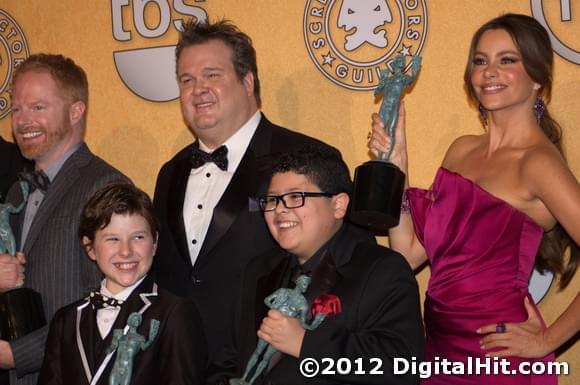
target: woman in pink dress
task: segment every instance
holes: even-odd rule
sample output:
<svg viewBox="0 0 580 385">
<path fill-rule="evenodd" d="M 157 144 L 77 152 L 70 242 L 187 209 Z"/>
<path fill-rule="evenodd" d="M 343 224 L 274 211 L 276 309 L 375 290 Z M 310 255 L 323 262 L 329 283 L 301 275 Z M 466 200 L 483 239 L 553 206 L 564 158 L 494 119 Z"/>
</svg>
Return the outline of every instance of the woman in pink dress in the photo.
<svg viewBox="0 0 580 385">
<path fill-rule="evenodd" d="M 425 361 L 434 362 L 445 360 L 464 363 L 467 372 L 470 359 L 475 368 L 477 360 L 485 363 L 486 356 L 507 358 L 510 367 L 501 367 L 497 358 L 490 358 L 490 372 L 496 367 L 509 375 L 485 375 L 485 366 L 480 375 L 436 375 L 424 380 L 423 384 L 535 384 L 550 385 L 558 382 L 555 376 L 528 375 L 517 372 L 520 364 L 553 361 L 553 350 L 576 333 L 580 322 L 580 300 L 578 296 L 554 324 L 546 327 L 528 292 L 528 284 L 534 265 L 559 274 L 561 287 L 567 284 L 576 270 L 580 237 L 580 185 L 568 167 L 562 153 L 560 127 L 549 114 L 543 101 L 549 99 L 552 85 L 553 55 L 548 34 L 536 20 L 524 15 L 506 14 L 484 24 L 474 35 L 464 76 L 469 96 L 479 107 L 485 127 L 483 135 L 463 135 L 450 146 L 429 190 L 408 188 L 406 193 L 411 213 L 402 212 L 399 226 L 389 231 L 390 246 L 405 256 L 414 268 L 429 260 L 431 271 L 425 303 L 425 316 L 427 347 Z M 404 107 L 401 107 L 397 134 L 397 142 L 391 160 L 407 174 L 407 156 L 404 132 Z M 374 113 L 370 149 L 386 151 L 388 143 L 380 117 Z M 563 250 L 569 246 L 573 251 L 569 263 L 564 263 Z"/>
</svg>

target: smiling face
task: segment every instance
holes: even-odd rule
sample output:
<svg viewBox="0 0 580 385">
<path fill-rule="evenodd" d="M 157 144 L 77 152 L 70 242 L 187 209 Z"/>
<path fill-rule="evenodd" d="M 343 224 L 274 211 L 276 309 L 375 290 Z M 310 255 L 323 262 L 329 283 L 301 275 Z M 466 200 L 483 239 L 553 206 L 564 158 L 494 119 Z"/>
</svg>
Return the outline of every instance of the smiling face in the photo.
<svg viewBox="0 0 580 385">
<path fill-rule="evenodd" d="M 219 40 L 210 41 L 185 47 L 181 52 L 177 65 L 177 75 L 180 92 L 180 100 L 183 117 L 198 138 L 211 148 L 215 148 L 221 145 L 241 127 L 258 109 L 254 94 L 254 80 L 251 71 L 241 80 L 237 76 L 232 60 L 232 51 L 226 44 Z"/>
<path fill-rule="evenodd" d="M 35 161 L 37 169 L 45 169 L 72 147 L 82 141 L 82 127 L 80 123 L 84 114 L 85 106 L 83 102 L 79 101 L 72 103 L 63 96 L 51 75 L 45 71 L 37 72 L 31 71 L 20 74 L 13 85 L 11 102 L 12 108 L 12 130 L 18 146 L 25 157 Z"/>
<path fill-rule="evenodd" d="M 344 192 L 331 197 L 306 197 L 304 206 L 290 209 L 285 208 L 282 202 L 279 202 L 275 210 L 263 213 L 271 234 L 282 248 L 297 256 L 302 264 L 306 261 L 340 229 L 348 204 L 348 195 Z M 313 183 L 304 175 L 290 171 L 276 174 L 271 178 L 268 195 L 280 195 L 290 192 L 320 192 L 320 188 Z"/>
<path fill-rule="evenodd" d="M 157 247 L 157 238 L 153 236 L 149 224 L 143 216 L 136 214 L 113 214 L 109 223 L 105 228 L 97 230 L 92 243 L 87 236 L 83 236 L 83 242 L 90 258 L 95 261 L 106 277 L 106 287 L 111 293 L 115 294 L 132 285 L 147 274 L 151 266 Z"/>
<path fill-rule="evenodd" d="M 502 29 L 492 29 L 483 33 L 476 47 L 471 69 L 471 83 L 476 97 L 485 108 L 490 111 L 524 109 L 531 114 L 537 92 L 541 85 L 533 81 L 525 70 L 522 57 L 516 45 L 508 32 Z"/>
</svg>

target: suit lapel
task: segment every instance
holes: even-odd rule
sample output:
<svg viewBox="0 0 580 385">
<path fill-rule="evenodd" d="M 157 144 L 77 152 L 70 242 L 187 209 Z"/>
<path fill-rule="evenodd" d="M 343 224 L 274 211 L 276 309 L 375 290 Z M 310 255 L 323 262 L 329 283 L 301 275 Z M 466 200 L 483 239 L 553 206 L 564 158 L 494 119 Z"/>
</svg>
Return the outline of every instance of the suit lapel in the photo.
<svg viewBox="0 0 580 385">
<path fill-rule="evenodd" d="M 263 319 L 267 313 L 268 309 L 264 302 L 264 298 L 271 294 L 276 290 L 281 287 L 284 277 L 286 271 L 290 262 L 290 256 L 279 262 L 271 271 L 270 271 L 256 280 L 255 310 L 254 312 L 255 318 L 254 323 L 256 332 L 259 327 Z"/>
<path fill-rule="evenodd" d="M 27 236 L 23 249 L 25 254 L 28 254 L 45 225 L 46 221 L 50 218 L 53 212 L 59 204 L 63 204 L 63 197 L 67 192 L 76 182 L 80 175 L 79 168 L 83 167 L 91 160 L 92 156 L 87 146 L 84 143 L 80 148 L 67 159 L 51 184 L 34 218 Z"/>
<path fill-rule="evenodd" d="M 250 205 L 250 199 L 256 197 L 264 188 L 265 175 L 268 171 L 268 162 L 267 155 L 270 149 L 271 133 L 271 123 L 263 116 L 240 163 L 220 200 L 214 210 L 208 231 L 203 243 L 196 265 L 201 265 L 208 260 L 207 256 L 242 212 L 253 209 L 258 210 L 257 205 L 254 209 Z"/>
<path fill-rule="evenodd" d="M 190 265 L 191 261 L 187 242 L 187 238 L 183 216 L 183 206 L 189 177 L 191 170 L 191 165 L 189 155 L 193 146 L 199 146 L 197 141 L 185 149 L 181 158 L 176 163 L 174 170 L 174 174 L 172 178 L 173 183 L 170 184 L 167 196 L 167 218 L 170 229 L 170 234 L 174 234 L 175 238 L 175 244 L 177 245 L 179 252 L 186 260 Z"/>
<path fill-rule="evenodd" d="M 330 293 L 337 285 L 341 276 L 340 271 L 342 267 L 349 263 L 353 255 L 356 246 L 360 241 L 364 241 L 367 236 L 346 222 L 336 235 L 332 242 L 324 251 L 319 264 L 313 270 L 311 283 L 305 294 L 305 296 L 311 305 L 314 299 L 321 295 Z"/>
<path fill-rule="evenodd" d="M 248 199 L 251 195 L 254 187 L 257 182 L 253 170 L 255 170 L 255 158 L 253 153 L 248 149 L 244 155 L 238 167 L 220 200 L 214 210 L 208 231 L 198 258 L 201 264 L 203 262 L 204 256 L 208 254 L 230 227 L 238 215 L 244 210 L 248 210 Z"/>
<path fill-rule="evenodd" d="M 322 257 L 319 264 L 313 269 L 311 277 L 312 281 L 304 295 L 310 306 L 315 298 L 323 294 L 326 294 L 332 291 L 338 279 L 337 269 L 331 254 L 327 250 Z M 272 272 L 269 276 L 265 276 L 258 280 L 256 294 L 256 303 L 255 320 L 256 330 L 260 325 L 268 310 L 261 299 L 272 293 L 275 289 L 279 288 L 289 264 L 291 257 L 287 257 L 285 263 L 280 263 Z M 271 372 L 279 370 L 282 372 L 289 370 L 295 370 L 296 364 L 296 358 L 287 355 L 280 352 L 276 352 L 271 359 L 264 376 L 269 376 Z M 307 319 L 311 315 L 307 313 Z"/>
<path fill-rule="evenodd" d="M 324 294 L 328 294 L 336 285 L 338 278 L 337 268 L 333 257 L 328 250 L 325 250 L 319 264 L 314 269 L 312 272 L 312 280 L 305 294 L 305 296 L 311 306 L 314 299 Z"/>
<path fill-rule="evenodd" d="M 96 320 L 96 312 L 92 309 L 88 300 L 85 301 L 76 308 L 76 332 L 75 330 L 77 347 L 79 352 L 84 372 L 86 377 L 87 383 L 91 383 L 91 381 L 98 365 L 95 355 L 96 338 L 100 338 L 98 332 Z"/>
<path fill-rule="evenodd" d="M 116 329 L 114 328 L 120 329 L 124 328 L 130 314 L 134 312 L 138 312 L 142 314 L 145 314 L 157 297 L 158 293 L 158 289 L 157 285 L 150 276 L 147 276 L 135 290 L 130 295 L 122 306 L 120 311 L 111 330 Z M 108 337 L 112 334 L 110 333 Z"/>
<path fill-rule="evenodd" d="M 319 264 L 313 269 L 311 277 L 311 282 L 304 295 L 308 302 L 309 306 L 311 306 L 315 298 L 321 295 L 330 293 L 333 290 L 340 278 L 334 259 L 327 249 L 323 255 Z M 277 351 L 272 358 L 264 376 L 273 376 L 277 378 L 281 375 L 273 373 L 288 373 L 288 371 L 295 371 L 297 367 L 297 359 Z M 256 322 L 261 322 L 261 318 L 256 320 Z M 307 319 L 311 315 L 307 313 Z M 270 382 L 268 380 L 264 382 Z"/>
<path fill-rule="evenodd" d="M 244 281 L 244 286 L 242 290 L 240 300 L 237 305 L 240 317 L 238 321 L 235 325 L 236 332 L 237 344 L 240 350 L 238 353 L 238 361 L 239 369 L 242 370 L 250 357 L 256 345 L 257 339 L 256 333 L 261 323 L 262 319 L 267 313 L 268 309 L 264 303 L 263 299 L 280 287 L 285 272 L 290 259 L 287 253 L 274 248 L 269 252 L 261 255 L 250 264 L 244 273 L 245 277 L 256 277 L 253 279 Z"/>
<path fill-rule="evenodd" d="M 150 276 L 147 276 L 139 286 L 132 292 L 123 305 L 110 331 L 103 341 L 101 339 L 96 320 L 96 312 L 92 310 L 88 301 L 77 308 L 77 344 L 80 352 L 88 382 L 92 385 L 98 383 L 101 377 L 113 360 L 114 352 L 107 353 L 107 348 L 111 345 L 112 341 L 113 333 L 115 329 L 122 329 L 124 334 L 128 331 L 127 320 L 130 314 L 137 311 L 143 315 L 151 306 L 155 300 L 158 294 L 157 289 L 157 285 Z"/>
</svg>

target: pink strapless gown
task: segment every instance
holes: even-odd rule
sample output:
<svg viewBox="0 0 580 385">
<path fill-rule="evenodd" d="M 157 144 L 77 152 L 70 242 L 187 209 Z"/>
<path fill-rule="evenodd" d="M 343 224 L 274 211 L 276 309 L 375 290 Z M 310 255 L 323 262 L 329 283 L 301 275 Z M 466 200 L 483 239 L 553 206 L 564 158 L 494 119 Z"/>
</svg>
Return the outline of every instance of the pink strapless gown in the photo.
<svg viewBox="0 0 580 385">
<path fill-rule="evenodd" d="M 466 362 L 466 357 L 485 357 L 485 352 L 480 349 L 480 336 L 475 332 L 479 327 L 500 322 L 521 322 L 528 319 L 523 300 L 528 294 L 528 282 L 533 269 L 535 258 L 544 230 L 529 217 L 502 200 L 492 195 L 459 174 L 440 167 L 431 190 L 411 189 L 407 192 L 416 233 L 425 249 L 431 263 L 431 276 L 428 286 L 424 311 L 427 341 L 425 361 L 435 362 L 435 358 Z M 520 375 L 493 376 L 489 375 L 453 376 L 438 375 L 423 380 L 421 384 L 469 384 L 550 385 L 557 384 L 557 376 Z M 522 361 L 539 361 L 514 357 L 510 357 L 510 369 L 514 369 Z M 538 360 L 546 362 L 555 360 L 553 354 Z"/>
</svg>

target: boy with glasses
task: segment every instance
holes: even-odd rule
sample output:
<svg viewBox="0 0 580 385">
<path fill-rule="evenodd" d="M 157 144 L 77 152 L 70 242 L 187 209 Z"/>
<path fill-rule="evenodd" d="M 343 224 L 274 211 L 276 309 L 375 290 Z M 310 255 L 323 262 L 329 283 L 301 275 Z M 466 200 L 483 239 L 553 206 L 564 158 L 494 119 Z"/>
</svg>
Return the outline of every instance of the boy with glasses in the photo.
<svg viewBox="0 0 580 385">
<path fill-rule="evenodd" d="M 269 344 L 278 351 L 269 361 L 268 366 L 253 384 L 327 384 L 331 383 L 398 384 L 418 383 L 418 379 L 410 375 L 394 375 L 394 358 L 403 358 L 411 362 L 413 357 L 421 361 L 424 343 L 417 285 L 412 271 L 402 256 L 384 247 L 363 241 L 359 231 L 345 221 L 352 185 L 347 166 L 336 152 L 316 145 L 293 151 L 283 156 L 275 166 L 266 196 L 258 199 L 271 235 L 285 251 L 276 249 L 252 260 L 244 271 L 235 331 L 237 351 L 235 360 L 237 364 L 236 375 L 241 376 L 259 338 Z M 318 311 L 328 312 L 328 307 L 335 308 L 315 330 L 305 330 L 297 318 L 288 317 L 276 310 L 266 308 L 263 299 L 280 287 L 293 287 L 296 277 L 301 275 L 310 276 L 311 282 L 304 294 L 310 305 L 312 319 Z M 311 378 L 301 374 L 301 362 L 309 357 L 325 368 L 330 369 Z M 343 364 L 347 359 L 351 370 L 339 370 L 337 363 L 341 357 Z"/>
</svg>

